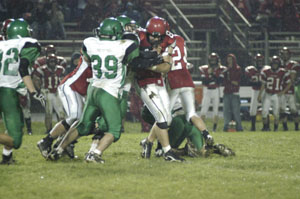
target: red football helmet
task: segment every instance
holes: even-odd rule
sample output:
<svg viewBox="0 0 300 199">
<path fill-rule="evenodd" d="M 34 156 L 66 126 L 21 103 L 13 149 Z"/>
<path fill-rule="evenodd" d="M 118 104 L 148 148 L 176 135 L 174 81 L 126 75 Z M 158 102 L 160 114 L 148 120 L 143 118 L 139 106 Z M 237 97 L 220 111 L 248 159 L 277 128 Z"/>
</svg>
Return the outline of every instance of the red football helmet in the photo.
<svg viewBox="0 0 300 199">
<path fill-rule="evenodd" d="M 147 33 L 155 37 L 160 36 L 164 36 L 166 33 L 167 28 L 167 24 L 166 20 L 160 17 L 156 16 L 148 20 L 147 24 L 146 25 L 146 29 Z"/>
<path fill-rule="evenodd" d="M 261 68 L 264 64 L 264 56 L 262 54 L 258 53 L 254 56 L 254 62 L 255 60 L 256 67 L 260 67 Z"/>
<path fill-rule="evenodd" d="M 1 29 L 1 33 L 5 38 L 6 40 L 7 38 L 7 28 L 9 24 L 13 21 L 15 20 L 13 19 L 5 19 L 7 20 L 3 21 Z"/>
<path fill-rule="evenodd" d="M 275 70 L 277 70 L 280 66 L 281 68 L 281 60 L 279 56 L 275 55 L 273 57 L 272 55 L 270 66 L 271 64 L 272 69 Z"/>
<path fill-rule="evenodd" d="M 219 57 L 217 53 L 213 52 L 209 55 L 208 60 L 208 62 L 209 66 L 215 67 L 216 66 L 219 64 Z"/>
<path fill-rule="evenodd" d="M 56 50 L 54 45 L 50 44 L 45 47 L 45 53 L 47 58 L 49 56 L 47 55 L 54 54 L 55 55 L 56 54 Z"/>
<path fill-rule="evenodd" d="M 280 51 L 280 56 L 284 61 L 288 61 L 291 57 L 291 52 L 288 47 L 283 47 Z"/>
<path fill-rule="evenodd" d="M 52 70 L 56 67 L 58 59 L 57 61 L 57 59 L 56 55 L 52 53 L 53 54 L 48 54 L 47 58 L 46 56 L 47 66 Z"/>
</svg>

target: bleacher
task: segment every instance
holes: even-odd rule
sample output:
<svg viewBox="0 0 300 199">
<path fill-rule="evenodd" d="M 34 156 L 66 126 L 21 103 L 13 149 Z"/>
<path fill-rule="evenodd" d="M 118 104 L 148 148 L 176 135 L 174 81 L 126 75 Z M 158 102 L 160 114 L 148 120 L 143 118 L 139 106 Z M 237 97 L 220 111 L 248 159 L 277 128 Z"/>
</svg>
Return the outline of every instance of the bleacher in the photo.
<svg viewBox="0 0 300 199">
<path fill-rule="evenodd" d="M 199 71 L 197 70 L 198 66 L 206 63 L 206 59 L 209 53 L 214 50 L 218 51 L 222 58 L 229 51 L 240 54 L 239 64 L 243 67 L 249 64 L 252 55 L 258 52 L 261 52 L 266 55 L 266 61 L 268 61 L 268 57 L 277 52 L 282 46 L 288 46 L 293 53 L 293 59 L 300 61 L 300 33 L 292 32 L 271 32 L 269 36 L 272 36 L 266 41 L 259 28 L 259 24 L 251 23 L 251 29 L 247 25 L 230 5 L 227 0 L 221 4 L 210 0 L 170 0 L 166 1 L 154 0 L 149 1 L 156 13 L 151 11 L 151 15 L 159 15 L 165 17 L 171 24 L 172 31 L 185 37 L 188 50 L 188 61 L 192 63 L 195 67 L 194 71 L 192 75 L 196 80 Z M 42 45 L 46 45 L 50 43 L 54 44 L 57 48 L 58 54 L 65 57 L 69 60 L 73 52 L 79 51 L 82 44 L 83 39 L 93 35 L 92 31 L 78 31 L 77 23 L 65 23 L 66 40 L 44 41 L 40 41 Z M 230 40 L 227 46 L 216 46 L 215 39 L 225 36 Z M 296 6 L 300 7 L 300 0 L 296 0 Z"/>
</svg>

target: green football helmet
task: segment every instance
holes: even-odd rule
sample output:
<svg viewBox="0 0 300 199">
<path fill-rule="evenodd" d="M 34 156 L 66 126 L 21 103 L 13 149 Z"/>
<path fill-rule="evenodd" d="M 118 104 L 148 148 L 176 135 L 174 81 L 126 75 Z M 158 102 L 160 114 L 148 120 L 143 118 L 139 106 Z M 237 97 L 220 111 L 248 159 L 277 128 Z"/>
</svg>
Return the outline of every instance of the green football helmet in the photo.
<svg viewBox="0 0 300 199">
<path fill-rule="evenodd" d="M 121 23 L 115 18 L 111 18 L 113 17 L 104 19 L 100 25 L 100 26 L 97 30 L 97 34 L 100 39 L 113 40 L 117 40 L 121 39 L 123 33 L 123 29 Z"/>
<path fill-rule="evenodd" d="M 134 32 L 137 28 L 137 26 L 136 21 L 133 20 L 125 15 L 120 15 L 122 16 L 119 16 L 116 18 L 121 24 L 125 32 Z"/>
<path fill-rule="evenodd" d="M 30 37 L 31 35 L 31 30 L 29 25 L 24 19 L 20 18 L 20 19 L 15 20 L 10 23 L 7 28 L 7 39 L 16 39 L 24 37 Z"/>
</svg>

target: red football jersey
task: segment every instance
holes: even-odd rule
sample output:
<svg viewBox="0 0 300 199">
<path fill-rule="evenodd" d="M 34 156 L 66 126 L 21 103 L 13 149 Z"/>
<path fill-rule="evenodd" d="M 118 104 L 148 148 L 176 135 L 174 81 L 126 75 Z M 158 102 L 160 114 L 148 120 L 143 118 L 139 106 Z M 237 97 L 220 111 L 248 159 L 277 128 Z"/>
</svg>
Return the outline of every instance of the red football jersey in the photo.
<svg viewBox="0 0 300 199">
<path fill-rule="evenodd" d="M 260 76 L 261 71 L 254 66 L 249 66 L 245 68 L 245 73 L 246 77 L 248 77 L 249 78 L 251 82 L 257 82 L 261 81 L 261 74 Z M 256 90 L 260 90 L 260 87 L 262 86 L 252 86 L 252 89 Z"/>
<path fill-rule="evenodd" d="M 77 92 L 81 95 L 84 96 L 87 94 L 87 90 L 89 83 L 87 80 L 92 77 L 92 70 L 90 66 L 86 63 L 82 64 L 82 57 L 80 57 L 80 60 L 76 68 L 70 73 L 61 81 L 60 85 L 65 84 L 69 85 L 71 88 L 73 90 Z"/>
<path fill-rule="evenodd" d="M 42 57 L 37 58 L 33 66 L 34 69 L 38 69 L 37 68 L 42 66 L 46 64 L 46 56 L 42 56 Z M 65 58 L 60 56 L 56 56 L 58 65 L 63 66 L 65 68 L 67 67 L 67 63 Z"/>
<path fill-rule="evenodd" d="M 270 94 L 275 94 L 280 92 L 280 91 L 284 89 L 283 86 L 287 84 L 291 81 L 290 78 L 289 73 L 283 68 L 279 68 L 275 71 L 274 72 L 271 68 L 271 66 L 265 66 L 262 71 L 261 74 L 261 80 L 265 85 L 266 92 Z"/>
<path fill-rule="evenodd" d="M 65 70 L 63 66 L 57 65 L 55 70 L 53 71 L 49 69 L 47 65 L 44 65 L 34 70 L 33 74 L 39 77 L 42 81 L 43 87 L 44 89 L 48 89 L 50 93 L 55 93 L 57 92 L 57 88 L 60 83 L 61 79 L 62 81 L 63 75 Z"/>
<path fill-rule="evenodd" d="M 208 70 L 209 66 L 207 65 L 203 65 L 199 67 L 200 74 L 201 78 L 204 78 L 208 80 L 211 80 L 209 84 L 207 85 L 203 85 L 210 89 L 214 89 L 220 86 L 213 77 L 213 75 L 217 78 L 219 77 L 224 78 L 224 73 L 226 72 L 226 68 L 225 66 L 221 66 L 217 68 L 214 68 L 211 74 L 209 74 Z"/>
<path fill-rule="evenodd" d="M 171 70 L 169 71 L 167 76 L 168 82 L 172 90 L 173 89 L 185 87 L 195 87 L 191 76 L 190 73 L 187 68 L 187 57 L 186 59 L 187 53 L 184 40 L 181 36 L 177 35 L 174 35 L 174 36 L 176 40 L 176 46 L 173 51 L 172 55 L 173 59 L 173 64 Z"/>
<path fill-rule="evenodd" d="M 161 73 L 154 72 L 149 70 L 140 70 L 142 71 L 138 71 L 136 74 L 137 81 L 140 87 L 142 87 L 148 84 L 152 84 L 154 83 L 161 86 L 163 85 L 163 81 Z M 147 32 L 143 29 L 144 30 L 140 30 L 138 33 L 140 40 L 140 48 L 152 50 L 152 47 L 150 43 L 148 42 L 147 37 Z M 173 43 L 174 39 L 172 39 L 168 36 L 165 36 L 165 37 L 161 45 L 163 49 L 162 52 L 163 52 L 165 48 L 170 44 L 168 43 Z"/>
<path fill-rule="evenodd" d="M 300 71 L 300 66 L 298 62 L 290 60 L 291 61 L 289 61 L 283 66 L 290 74 L 293 73 L 298 73 L 296 72 Z M 290 88 L 286 93 L 287 94 L 294 94 L 294 88 L 295 90 L 293 83 Z M 286 86 L 285 83 L 284 86 Z"/>
</svg>

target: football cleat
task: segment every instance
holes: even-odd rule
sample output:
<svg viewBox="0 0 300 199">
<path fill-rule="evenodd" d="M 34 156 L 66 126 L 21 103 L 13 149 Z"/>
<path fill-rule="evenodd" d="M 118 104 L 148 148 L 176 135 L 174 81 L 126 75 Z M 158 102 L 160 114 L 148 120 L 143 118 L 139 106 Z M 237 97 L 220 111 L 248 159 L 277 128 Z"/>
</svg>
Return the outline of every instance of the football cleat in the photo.
<svg viewBox="0 0 300 199">
<path fill-rule="evenodd" d="M 49 159 L 55 161 L 61 158 L 62 154 L 63 153 L 59 153 L 57 149 L 53 149 L 49 155 L 48 154 L 47 159 Z"/>
<path fill-rule="evenodd" d="M 160 157 L 163 156 L 163 150 L 161 149 L 156 149 L 155 151 L 155 155 L 156 157 Z"/>
<path fill-rule="evenodd" d="M 270 128 L 266 127 L 265 127 L 260 130 L 262 131 L 270 131 Z"/>
<path fill-rule="evenodd" d="M 165 153 L 164 154 L 163 156 L 166 161 L 175 162 L 181 162 L 185 161 L 184 159 L 176 155 L 172 150 L 172 149 L 167 152 Z"/>
<path fill-rule="evenodd" d="M 71 143 L 72 144 L 70 144 L 65 148 L 65 152 L 72 160 L 75 156 L 74 153 L 74 149 L 75 145 Z"/>
<path fill-rule="evenodd" d="M 217 144 L 213 146 L 213 152 L 217 154 L 221 155 L 225 157 L 231 156 L 235 156 L 235 152 L 231 149 L 222 144 Z"/>
<path fill-rule="evenodd" d="M 97 154 L 93 152 L 88 153 L 86 154 L 85 161 L 89 163 L 89 162 L 98 163 L 104 164 L 106 162 L 102 159 L 101 155 Z"/>
<path fill-rule="evenodd" d="M 2 154 L 2 161 L 0 163 L 2 165 L 10 165 L 15 163 L 15 159 L 14 161 L 13 158 L 12 153 L 8 156 Z"/>
<path fill-rule="evenodd" d="M 205 142 L 207 146 L 213 146 L 214 142 L 214 140 L 212 136 L 211 135 L 207 135 L 205 138 Z"/>
<path fill-rule="evenodd" d="M 151 155 L 151 151 L 152 149 L 153 143 L 147 141 L 147 138 L 143 139 L 140 143 L 141 148 L 142 147 L 141 157 L 144 158 L 145 158 L 149 159 Z"/>
<path fill-rule="evenodd" d="M 40 140 L 37 144 L 37 148 L 38 147 L 43 157 L 47 159 L 48 156 L 51 151 L 51 145 L 52 143 L 47 141 L 46 139 L 44 139 Z"/>
</svg>

